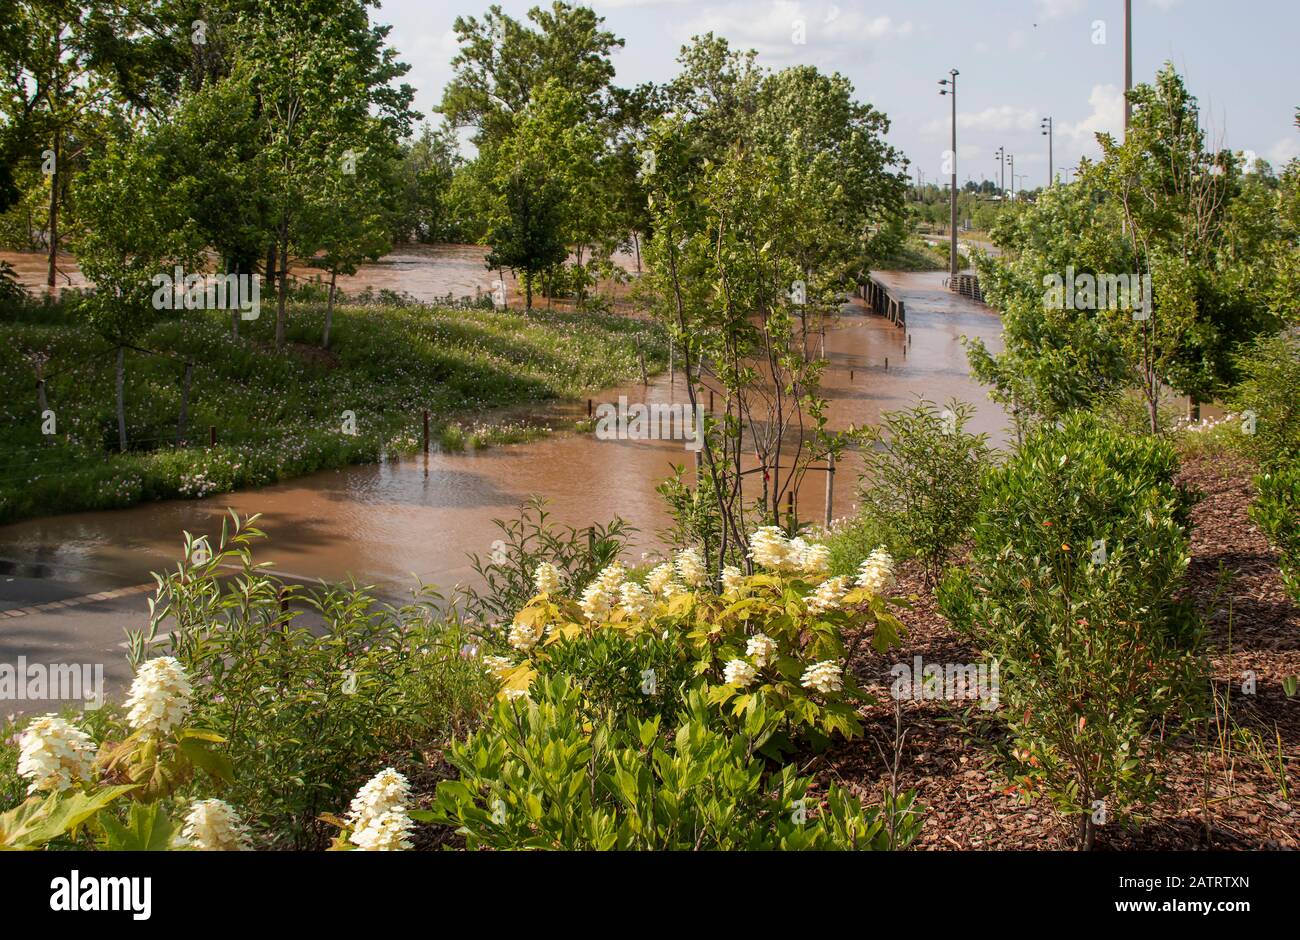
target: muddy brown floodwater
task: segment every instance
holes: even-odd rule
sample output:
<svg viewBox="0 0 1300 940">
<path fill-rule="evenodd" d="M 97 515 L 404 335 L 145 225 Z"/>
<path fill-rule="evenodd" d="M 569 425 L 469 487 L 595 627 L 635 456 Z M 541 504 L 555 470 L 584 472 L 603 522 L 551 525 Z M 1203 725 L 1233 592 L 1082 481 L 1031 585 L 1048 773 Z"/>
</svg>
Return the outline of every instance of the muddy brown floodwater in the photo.
<svg viewBox="0 0 1300 940">
<path fill-rule="evenodd" d="M 545 496 L 556 521 L 581 527 L 620 516 L 639 530 L 631 551 L 632 560 L 662 547 L 657 536 L 669 521 L 655 486 L 670 475 L 672 464 L 693 465 L 693 456 L 680 441 L 599 440 L 592 434 L 560 433 L 539 441 L 469 453 L 438 453 L 319 473 L 267 488 L 215 495 L 201 500 L 155 502 L 109 512 L 76 513 L 0 526 L 0 560 L 21 565 L 26 572 L 85 585 L 90 590 L 147 582 L 149 572 L 173 566 L 181 551 L 182 531 L 215 536 L 228 506 L 242 515 L 258 513 L 270 540 L 258 548 L 258 558 L 288 576 L 332 580 L 354 578 L 392 597 L 406 592 L 415 576 L 444 588 L 475 579 L 466 555 L 488 553 L 497 534 L 491 520 L 510 516 L 530 495 Z M 993 311 L 943 290 L 943 273 L 885 273 L 878 275 L 907 305 L 906 332 L 853 303 L 827 335 L 829 366 L 823 378 L 831 430 L 877 422 L 881 412 L 909 405 L 920 396 L 941 403 L 954 396 L 977 406 L 972 426 L 1003 442 L 1009 420 L 969 375 L 961 336 L 979 337 L 1000 350 L 1000 323 Z M 494 275 L 482 268 L 483 249 L 464 245 L 401 250 L 349 278 L 345 289 L 392 288 L 425 300 L 490 290 Z M 683 382 L 662 374 L 646 388 L 639 384 L 594 395 L 596 402 L 684 402 Z M 845 516 L 853 509 L 859 461 L 850 454 L 836 473 L 833 515 Z M 809 473 L 798 499 L 802 519 L 823 519 L 825 474 Z M 585 402 L 555 404 L 551 416 L 579 418 L 586 410 Z M 39 275 L 44 269 L 30 263 L 19 271 Z"/>
</svg>

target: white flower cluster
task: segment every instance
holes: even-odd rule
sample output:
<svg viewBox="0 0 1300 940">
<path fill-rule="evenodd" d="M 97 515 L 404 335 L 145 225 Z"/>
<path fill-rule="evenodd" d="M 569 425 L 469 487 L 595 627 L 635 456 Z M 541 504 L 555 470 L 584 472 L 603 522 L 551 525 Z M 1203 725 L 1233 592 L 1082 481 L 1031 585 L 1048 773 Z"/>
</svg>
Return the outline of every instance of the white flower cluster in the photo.
<svg viewBox="0 0 1300 940">
<path fill-rule="evenodd" d="M 861 565 L 857 581 L 857 586 L 878 595 L 888 590 L 895 583 L 894 562 L 890 554 L 882 547 L 877 547 Z"/>
<path fill-rule="evenodd" d="M 87 780 L 91 778 L 95 748 L 90 738 L 83 732 L 65 720 L 54 715 L 46 715 L 32 721 L 21 735 L 17 773 L 31 782 L 27 790 L 30 795 L 39 791 L 61 792 L 69 788 L 75 780 Z"/>
<path fill-rule="evenodd" d="M 761 669 L 770 664 L 773 660 L 778 648 L 774 640 L 762 633 L 757 633 L 748 640 L 746 654 L 757 668 Z"/>
<path fill-rule="evenodd" d="M 247 831 L 235 810 L 226 802 L 216 799 L 195 801 L 186 816 L 183 830 L 177 842 L 182 847 L 203 851 L 248 851 L 251 847 Z"/>
<path fill-rule="evenodd" d="M 507 641 L 512 648 L 522 651 L 530 650 L 540 642 L 544 633 L 544 629 L 540 624 L 534 625 L 515 621 L 511 626 L 507 635 Z"/>
<path fill-rule="evenodd" d="M 726 684 L 735 685 L 742 688 L 748 686 L 757 678 L 758 670 L 748 662 L 742 659 L 732 659 L 724 665 L 724 680 Z"/>
<path fill-rule="evenodd" d="M 559 571 L 553 563 L 543 561 L 534 572 L 534 583 L 538 593 L 555 593 L 560 590 L 561 580 Z"/>
<path fill-rule="evenodd" d="M 799 537 L 788 540 L 779 526 L 763 526 L 750 535 L 750 557 L 756 564 L 772 570 L 816 576 L 825 575 L 829 565 L 830 551 L 826 545 L 819 543 L 809 543 Z"/>
<path fill-rule="evenodd" d="M 654 599 L 651 593 L 640 585 L 634 582 L 626 582 L 620 586 L 620 592 L 622 609 L 628 616 L 642 618 L 646 616 L 653 607 Z"/>
<path fill-rule="evenodd" d="M 840 691 L 842 687 L 842 667 L 834 660 L 825 660 L 814 664 L 806 669 L 801 678 L 801 683 L 803 687 L 815 690 L 827 694 Z"/>
<path fill-rule="evenodd" d="M 128 710 L 127 721 L 132 728 L 154 737 L 164 736 L 183 722 L 190 709 L 191 685 L 185 670 L 174 657 L 159 657 L 145 662 L 138 670 L 125 703 Z"/>
<path fill-rule="evenodd" d="M 837 576 L 822 582 L 807 600 L 809 613 L 819 613 L 838 608 L 843 597 L 848 591 L 848 579 L 842 576 Z"/>
<path fill-rule="evenodd" d="M 596 582 L 606 593 L 615 594 L 626 580 L 627 570 L 619 561 L 615 560 L 597 575 Z"/>
<path fill-rule="evenodd" d="M 653 595 L 667 598 L 684 592 L 684 587 L 674 580 L 676 569 L 672 563 L 665 563 L 657 566 L 647 575 L 646 584 Z"/>
<path fill-rule="evenodd" d="M 414 825 L 406 810 L 410 792 L 408 780 L 392 768 L 386 768 L 378 773 L 360 789 L 351 803 L 348 821 L 353 831 L 348 840 L 364 851 L 395 851 L 413 848 L 408 834 Z"/>
<path fill-rule="evenodd" d="M 737 566 L 725 566 L 721 575 L 721 584 L 724 593 L 733 593 L 739 590 L 743 580 L 743 573 Z"/>
<path fill-rule="evenodd" d="M 684 549 L 677 553 L 674 564 L 677 573 L 683 583 L 688 587 L 695 588 L 703 586 L 707 580 L 707 575 L 701 555 L 695 547 Z"/>
<path fill-rule="evenodd" d="M 485 671 L 494 677 L 499 679 L 513 668 L 514 664 L 508 657 L 491 655 L 487 655 L 482 658 L 482 665 Z"/>
<path fill-rule="evenodd" d="M 589 584 L 584 591 L 580 601 L 580 606 L 588 620 L 596 621 L 604 618 L 610 611 L 614 602 L 613 597 L 598 580 Z"/>
</svg>

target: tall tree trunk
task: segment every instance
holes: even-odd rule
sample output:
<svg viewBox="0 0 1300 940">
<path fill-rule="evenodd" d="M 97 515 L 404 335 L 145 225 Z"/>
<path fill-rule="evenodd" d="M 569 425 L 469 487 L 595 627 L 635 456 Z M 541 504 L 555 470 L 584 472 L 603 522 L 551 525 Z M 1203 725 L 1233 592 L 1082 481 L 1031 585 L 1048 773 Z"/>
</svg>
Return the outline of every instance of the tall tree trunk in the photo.
<svg viewBox="0 0 1300 940">
<path fill-rule="evenodd" d="M 125 346 L 119 345 L 117 349 L 115 377 L 117 418 L 119 442 L 119 452 L 125 452 L 127 448 L 124 393 L 124 364 Z"/>
<path fill-rule="evenodd" d="M 59 240 L 58 229 L 58 196 L 60 181 L 60 134 L 56 128 L 52 149 L 54 157 L 53 172 L 49 177 L 50 191 L 48 222 L 48 234 L 49 244 L 47 282 L 48 287 L 54 287 L 56 282 L 56 265 Z"/>
<path fill-rule="evenodd" d="M 277 244 L 274 239 L 268 247 L 265 265 L 265 270 L 266 290 L 269 292 L 274 289 L 276 281 L 276 250 Z"/>
<path fill-rule="evenodd" d="M 192 378 L 193 362 L 187 360 L 184 373 L 176 438 L 176 444 L 179 448 L 186 441 L 186 437 L 188 417 L 188 404 Z"/>
<path fill-rule="evenodd" d="M 332 269 L 327 304 L 322 343 L 322 348 L 328 348 L 332 323 L 332 317 L 336 288 L 336 281 L 337 271 Z"/>
<path fill-rule="evenodd" d="M 526 300 L 526 310 L 531 312 L 532 308 L 532 274 L 529 270 L 524 272 L 524 280 Z"/>
</svg>

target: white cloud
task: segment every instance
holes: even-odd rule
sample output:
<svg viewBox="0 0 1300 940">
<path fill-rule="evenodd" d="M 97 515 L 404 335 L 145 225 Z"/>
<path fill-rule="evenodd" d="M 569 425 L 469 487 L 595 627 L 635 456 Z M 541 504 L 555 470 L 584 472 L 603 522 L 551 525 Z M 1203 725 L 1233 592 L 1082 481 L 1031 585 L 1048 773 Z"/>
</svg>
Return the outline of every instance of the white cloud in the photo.
<svg viewBox="0 0 1300 940">
<path fill-rule="evenodd" d="M 1183 0 L 1151 0 L 1152 4 L 1166 11 L 1171 9 L 1180 4 Z"/>
<path fill-rule="evenodd" d="M 1089 97 L 1090 113 L 1079 122 L 1057 121 L 1055 127 L 1057 139 L 1077 149 L 1080 155 L 1096 155 L 1099 151 L 1094 139 L 1097 132 L 1108 132 L 1118 136 L 1122 134 L 1124 101 L 1120 86 L 1113 84 L 1097 84 L 1092 87 Z"/>
<path fill-rule="evenodd" d="M 681 39 L 709 32 L 726 37 L 734 47 L 742 49 L 755 48 L 764 56 L 779 60 L 833 60 L 850 55 L 861 58 L 863 41 L 909 37 L 915 28 L 910 20 L 898 21 L 887 15 L 870 16 L 854 11 L 844 11 L 834 3 L 817 0 L 805 3 L 798 0 L 775 0 L 763 6 L 743 2 L 707 7 L 678 26 Z"/>
<path fill-rule="evenodd" d="M 1263 155 L 1275 169 L 1280 169 L 1292 159 L 1300 158 L 1300 134 L 1293 134 L 1276 141 Z"/>
<path fill-rule="evenodd" d="M 1041 116 L 1035 111 L 1010 105 L 1001 105 L 987 108 L 978 112 L 958 112 L 957 121 L 959 130 L 990 131 L 1029 130 L 1037 127 Z M 947 134 L 950 127 L 950 118 L 942 118 L 927 122 L 923 129 L 926 134 Z"/>
</svg>

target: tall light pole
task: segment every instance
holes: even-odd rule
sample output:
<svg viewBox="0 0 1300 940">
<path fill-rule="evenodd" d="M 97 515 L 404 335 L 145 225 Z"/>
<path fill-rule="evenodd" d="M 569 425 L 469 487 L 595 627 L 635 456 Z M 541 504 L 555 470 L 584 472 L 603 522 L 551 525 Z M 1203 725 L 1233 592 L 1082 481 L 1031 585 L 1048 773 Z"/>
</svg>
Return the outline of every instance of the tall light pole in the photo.
<svg viewBox="0 0 1300 940">
<path fill-rule="evenodd" d="M 957 153 L 956 130 L 956 98 L 958 70 L 952 69 L 949 73 L 949 79 L 940 80 L 941 95 L 951 95 L 951 152 L 950 219 L 950 278 L 955 281 L 958 274 L 957 220 L 957 178 L 956 157 Z"/>
<path fill-rule="evenodd" d="M 1125 0 L 1124 7 L 1125 22 L 1124 27 L 1125 89 L 1124 118 L 1124 125 L 1125 137 L 1127 137 L 1131 116 L 1131 104 L 1129 98 L 1129 93 L 1132 88 L 1132 31 L 1131 0 Z"/>
<path fill-rule="evenodd" d="M 1040 125 L 1043 135 L 1049 137 L 1049 186 L 1054 185 L 1053 160 L 1053 132 L 1054 128 L 1053 119 L 1051 116 L 1042 119 Z"/>
<path fill-rule="evenodd" d="M 1006 156 L 1006 162 L 1010 165 L 1012 174 L 1011 198 L 1014 202 L 1015 196 L 1015 182 L 1014 159 L 1014 155 L 1009 153 Z"/>
<path fill-rule="evenodd" d="M 1006 194 L 1005 189 L 1005 162 L 1006 154 L 1004 146 L 1000 146 L 996 152 L 999 161 L 1000 173 L 1000 189 L 999 196 L 1000 200 L 1005 201 Z"/>
</svg>

